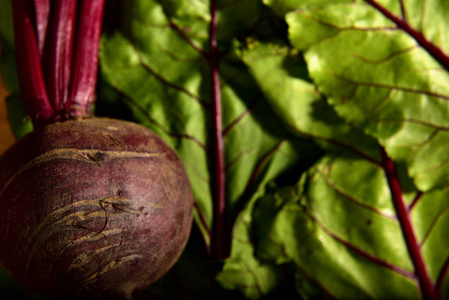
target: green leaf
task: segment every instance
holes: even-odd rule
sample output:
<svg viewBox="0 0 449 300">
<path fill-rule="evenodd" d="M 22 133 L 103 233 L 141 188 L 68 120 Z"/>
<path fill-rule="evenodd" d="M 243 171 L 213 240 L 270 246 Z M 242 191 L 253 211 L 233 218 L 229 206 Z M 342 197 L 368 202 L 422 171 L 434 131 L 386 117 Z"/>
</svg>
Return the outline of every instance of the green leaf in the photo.
<svg viewBox="0 0 449 300">
<path fill-rule="evenodd" d="M 283 1 L 275 0 L 263 0 L 264 4 L 271 8 L 276 14 L 283 17 L 287 13 L 298 9 L 315 8 L 323 6 L 329 4 L 330 0 L 281 0 Z M 353 2 L 353 0 L 332 0 L 332 3 L 346 3 Z"/>
<path fill-rule="evenodd" d="M 297 187 L 287 188 L 274 194 L 263 197 L 255 204 L 253 222 L 254 233 L 259 257 L 279 264 L 289 262 L 296 266 L 296 272 L 308 280 L 298 282 L 298 288 L 304 291 L 304 286 L 314 282 L 316 289 L 313 293 L 323 293 L 331 298 L 346 299 L 421 299 L 420 288 L 414 273 L 414 268 L 406 247 L 400 224 L 397 218 L 383 170 L 379 165 L 352 155 L 329 155 L 316 164 L 301 180 Z M 405 201 L 410 211 L 411 219 L 431 280 L 435 283 L 442 279 L 443 284 L 439 288 L 443 298 L 447 297 L 449 292 L 449 281 L 444 276 L 449 250 L 449 242 L 442 236 L 447 233 L 449 199 L 448 190 L 420 194 L 402 171 L 401 175 Z"/>
<path fill-rule="evenodd" d="M 280 268 L 274 263 L 267 261 L 260 261 L 254 255 L 255 250 L 251 236 L 251 213 L 254 201 L 240 215 L 234 229 L 234 237 L 231 257 L 227 259 L 221 272 L 217 275 L 217 279 L 225 289 L 238 290 L 248 299 L 259 299 L 269 294 L 283 282 L 282 274 Z"/>
<path fill-rule="evenodd" d="M 263 42 L 253 40 L 250 44 L 241 46 L 241 55 L 243 60 L 248 67 L 272 108 L 294 133 L 307 137 L 312 138 L 324 148 L 329 149 L 339 149 L 344 148 L 351 149 L 361 155 L 371 159 L 379 159 L 376 140 L 368 136 L 361 131 L 350 126 L 339 117 L 323 96 L 319 93 L 309 77 L 306 65 L 300 53 L 296 50 L 291 48 L 281 41 Z"/>
<path fill-rule="evenodd" d="M 448 152 L 446 148 L 449 104 L 449 75 L 437 59 L 412 36 L 412 32 L 422 32 L 427 40 L 443 52 L 448 53 L 449 43 L 438 35 L 449 25 L 441 16 L 449 13 L 449 3 L 438 1 L 427 1 L 421 5 L 406 2 L 402 11 L 398 1 L 383 1 L 385 10 L 403 19 L 405 24 L 412 27 L 409 31 L 401 28 L 379 10 L 363 1 L 356 1 L 345 4 L 335 4 L 331 2 L 318 8 L 289 12 L 286 17 L 289 27 L 290 40 L 294 47 L 305 52 L 305 57 L 310 75 L 321 93 L 327 96 L 329 102 L 346 121 L 376 138 L 385 146 L 389 155 L 395 159 L 405 161 L 411 175 L 420 189 L 425 191 L 446 185 L 449 179 Z"/>
</svg>

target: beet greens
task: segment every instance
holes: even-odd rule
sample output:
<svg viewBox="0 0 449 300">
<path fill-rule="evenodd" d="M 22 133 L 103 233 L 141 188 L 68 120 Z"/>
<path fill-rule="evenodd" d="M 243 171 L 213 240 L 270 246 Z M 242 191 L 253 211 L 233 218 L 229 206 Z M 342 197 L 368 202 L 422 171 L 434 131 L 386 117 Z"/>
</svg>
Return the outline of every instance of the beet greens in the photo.
<svg viewBox="0 0 449 300">
<path fill-rule="evenodd" d="M 347 0 L 323 1 L 319 0 L 173 1 L 132 0 L 106 3 L 105 24 L 101 42 L 97 113 L 135 121 L 153 130 L 177 151 L 185 166 L 195 195 L 195 229 L 185 254 L 169 274 L 150 288 L 149 292 L 165 299 L 197 299 L 217 296 L 254 299 L 290 294 L 297 298 L 369 298 L 446 299 L 449 293 L 448 189 L 449 177 L 448 157 L 449 42 L 443 37 L 448 24 L 449 5 L 445 1 L 430 0 L 418 4 L 405 1 Z M 3 33 L 3 44 L 9 42 Z"/>
</svg>

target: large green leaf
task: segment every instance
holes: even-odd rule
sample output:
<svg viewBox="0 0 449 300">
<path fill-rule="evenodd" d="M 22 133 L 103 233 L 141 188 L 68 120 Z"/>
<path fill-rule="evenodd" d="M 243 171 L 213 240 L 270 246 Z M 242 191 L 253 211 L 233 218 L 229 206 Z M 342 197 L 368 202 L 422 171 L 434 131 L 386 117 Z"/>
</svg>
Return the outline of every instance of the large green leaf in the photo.
<svg viewBox="0 0 449 300">
<path fill-rule="evenodd" d="M 306 284 L 314 283 L 316 289 L 311 292 L 339 299 L 421 299 L 420 289 L 395 210 L 392 205 L 389 187 L 384 175 L 384 171 L 379 165 L 349 154 L 347 155 L 329 155 L 316 164 L 301 180 L 297 186 L 263 197 L 256 203 L 253 216 L 258 254 L 261 258 L 279 263 L 291 262 L 296 268 L 297 274 L 308 280 L 298 281 L 298 289 L 304 292 Z M 444 276 L 449 252 L 449 242 L 446 238 L 449 219 L 447 212 L 449 205 L 448 190 L 420 194 L 405 174 L 401 174 L 404 196 L 430 278 L 434 282 L 444 298 L 449 295 L 449 280 Z"/>
<path fill-rule="evenodd" d="M 423 186 L 416 187 L 428 174 L 417 175 L 413 173 L 413 166 L 420 162 L 418 157 L 424 153 L 415 145 L 401 145 L 408 151 L 409 157 L 391 154 L 395 148 L 386 146 L 389 154 L 397 160 L 396 165 L 400 167 L 402 195 L 411 212 L 411 231 L 406 232 L 401 229 L 407 221 L 398 217 L 383 168 L 376 140 L 383 143 L 384 139 L 368 130 L 368 122 L 376 122 L 376 115 L 372 112 L 363 114 L 353 113 L 352 119 L 341 113 L 339 105 L 349 105 L 337 102 L 332 96 L 350 88 L 350 84 L 336 80 L 340 77 L 325 69 L 319 78 L 314 68 L 319 62 L 326 69 L 328 65 L 341 67 L 345 72 L 352 67 L 344 62 L 351 59 L 351 54 L 343 58 L 339 56 L 339 50 L 351 45 L 347 40 L 324 47 L 312 60 L 310 54 L 319 45 L 345 34 L 333 28 L 338 25 L 358 21 L 364 23 L 364 16 L 341 11 L 339 15 L 334 17 L 335 26 L 319 21 L 315 15 L 309 19 L 316 22 L 315 27 L 305 23 L 301 25 L 301 36 L 292 36 L 296 29 L 289 18 L 311 14 L 318 14 L 325 10 L 329 3 L 312 6 L 319 1 L 303 1 L 301 9 L 287 15 L 290 27 L 291 41 L 297 50 L 305 51 L 305 65 L 301 60 L 301 55 L 282 41 L 275 40 L 260 42 L 256 38 L 242 45 L 240 54 L 271 106 L 294 133 L 313 138 L 332 153 L 310 171 L 308 176 L 303 177 L 299 190 L 290 188 L 263 198 L 258 202 L 252 219 L 254 230 L 259 240 L 257 247 L 259 259 L 280 264 L 291 263 L 296 270 L 298 292 L 306 298 L 314 297 L 349 298 L 421 298 L 420 282 L 424 276 L 414 269 L 418 259 L 409 253 L 410 242 L 416 233 L 418 242 L 413 249 L 422 254 L 431 289 L 435 288 L 446 295 L 448 289 L 446 276 L 448 251 L 444 240 L 447 205 L 446 190 L 421 192 Z M 444 156 L 438 151 L 444 151 L 445 143 L 431 145 L 433 159 L 443 162 Z M 358 78 L 356 73 L 375 76 L 374 70 L 364 69 L 359 65 L 352 69 L 354 78 Z M 334 3 L 333 10 L 329 8 L 328 13 L 335 13 L 336 8 L 358 6 L 371 8 L 360 4 L 338 4 Z M 377 89 L 371 89 L 361 96 L 359 102 L 367 101 L 376 94 Z M 426 114 L 425 110 L 414 107 L 408 110 L 403 102 L 404 111 L 413 110 L 418 114 Z M 333 76 L 337 77 L 334 85 L 324 90 L 325 84 Z M 305 42 L 309 38 L 315 41 L 302 48 L 295 43 Z M 385 73 L 396 72 L 395 66 L 385 67 Z M 372 53 L 367 47 L 359 51 L 365 55 Z M 408 178 L 407 169 L 410 175 L 415 175 L 415 184 Z M 448 113 L 444 110 L 438 113 L 442 116 Z"/>
<path fill-rule="evenodd" d="M 251 213 L 254 201 L 241 213 L 235 225 L 233 245 L 231 256 L 225 263 L 222 271 L 218 274 L 217 278 L 225 289 L 239 290 L 249 299 L 259 299 L 265 296 L 281 285 L 283 278 L 281 270 L 275 263 L 265 261 L 261 261 L 254 257 L 255 248 L 251 236 Z"/>
<path fill-rule="evenodd" d="M 343 119 L 338 116 L 310 80 L 306 65 L 300 53 L 280 41 L 262 42 L 256 40 L 247 45 L 242 45 L 241 55 L 243 60 L 254 77 L 271 107 L 293 132 L 314 139 L 325 148 L 350 148 L 361 155 L 374 159 L 378 159 L 377 145 L 376 140 L 368 136 L 361 131 L 354 128 L 345 123 Z"/>
<path fill-rule="evenodd" d="M 442 33 L 449 25 L 447 19 L 440 17 L 449 14 L 449 2 L 433 0 L 415 4 L 420 1 L 405 1 L 401 9 L 400 1 L 382 1 L 385 12 L 370 5 L 365 1 L 354 1 L 337 4 L 332 1 L 312 9 L 304 9 L 288 13 L 286 17 L 289 26 L 290 40 L 295 48 L 305 51 L 305 57 L 310 75 L 339 115 L 356 127 L 377 138 L 393 158 L 406 161 L 411 175 L 420 189 L 429 190 L 436 186 L 443 186 L 448 183 L 449 175 L 447 140 L 449 101 L 449 73 L 443 66 L 445 61 L 438 57 L 421 43 L 424 38 L 441 52 L 448 53 L 449 47 L 448 41 L 442 37 Z M 392 21 L 391 13 L 401 20 L 401 27 Z M 422 32 L 423 38 L 412 37 Z"/>
</svg>

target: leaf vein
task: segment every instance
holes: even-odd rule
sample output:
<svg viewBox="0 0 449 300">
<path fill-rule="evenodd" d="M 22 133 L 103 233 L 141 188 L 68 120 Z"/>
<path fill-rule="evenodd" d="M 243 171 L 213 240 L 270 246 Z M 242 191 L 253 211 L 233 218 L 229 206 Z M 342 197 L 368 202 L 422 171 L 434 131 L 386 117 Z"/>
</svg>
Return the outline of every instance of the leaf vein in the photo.
<svg viewBox="0 0 449 300">
<path fill-rule="evenodd" d="M 204 107 L 208 109 L 210 109 L 210 104 L 188 90 L 182 86 L 176 84 L 168 80 L 158 73 L 148 64 L 146 62 L 141 52 L 131 43 L 133 47 L 135 50 L 135 52 L 138 56 L 142 66 L 146 70 L 157 79 L 163 83 L 165 85 L 169 87 L 179 91 L 187 95 L 191 98 L 195 100 L 199 103 Z"/>
<path fill-rule="evenodd" d="M 325 175 L 321 170 L 318 170 L 318 173 L 322 178 L 327 185 L 331 188 L 338 194 L 344 198 L 357 205 L 358 206 L 373 212 L 374 213 L 380 216 L 393 220 L 397 221 L 397 220 L 396 216 L 387 214 L 388 213 L 383 212 L 375 207 L 369 205 L 360 200 L 359 200 L 344 192 L 336 183 L 332 181 L 328 178 Z"/>
<path fill-rule="evenodd" d="M 314 216 L 309 213 L 311 212 L 306 212 L 309 217 L 328 235 L 339 243 L 359 255 L 375 263 L 407 278 L 414 280 L 416 280 L 416 276 L 414 273 L 404 269 L 386 261 L 379 258 L 359 248 L 340 237 L 336 234 L 331 231 L 326 227 Z"/>
<path fill-rule="evenodd" d="M 365 57 L 361 55 L 353 54 L 351 56 L 357 59 L 370 64 L 381 64 L 386 63 L 403 54 L 405 54 L 413 51 L 414 50 L 421 49 L 416 45 L 411 47 L 392 52 L 388 55 L 383 58 L 377 59 L 372 59 Z"/>
<path fill-rule="evenodd" d="M 423 247 L 426 242 L 430 236 L 433 230 L 436 226 L 437 224 L 446 213 L 449 212 L 449 204 L 440 211 L 438 213 L 432 221 L 425 233 L 421 242 L 420 243 L 420 247 Z"/>
<path fill-rule="evenodd" d="M 439 93 L 428 90 L 424 90 L 401 86 L 396 86 L 383 83 L 358 81 L 347 77 L 341 74 L 333 72 L 328 72 L 328 74 L 344 81 L 357 85 L 387 89 L 391 89 L 405 92 L 415 94 L 420 94 L 445 100 L 449 100 L 449 95 Z"/>
<path fill-rule="evenodd" d="M 226 137 L 232 129 L 248 115 L 251 113 L 251 112 L 255 107 L 259 101 L 261 96 L 259 93 L 248 106 L 246 110 L 245 110 L 235 119 L 224 129 L 222 134 L 224 138 L 225 137 Z"/>
<path fill-rule="evenodd" d="M 200 140 L 195 137 L 188 134 L 182 133 L 175 133 L 168 130 L 161 124 L 151 116 L 147 110 L 137 101 L 131 96 L 124 91 L 118 88 L 119 87 L 114 87 L 114 90 L 122 96 L 126 100 L 132 105 L 137 108 L 148 121 L 153 124 L 162 131 L 162 132 L 171 137 L 186 139 L 190 140 L 199 146 L 205 151 L 208 151 L 207 147 Z"/>
<path fill-rule="evenodd" d="M 185 32 L 185 31 L 180 28 L 173 20 L 168 10 L 165 6 L 162 0 L 156 0 L 162 8 L 164 12 L 164 13 L 168 20 L 170 24 L 170 27 L 176 31 L 191 47 L 204 57 L 207 58 L 209 55 L 190 38 Z"/>
</svg>

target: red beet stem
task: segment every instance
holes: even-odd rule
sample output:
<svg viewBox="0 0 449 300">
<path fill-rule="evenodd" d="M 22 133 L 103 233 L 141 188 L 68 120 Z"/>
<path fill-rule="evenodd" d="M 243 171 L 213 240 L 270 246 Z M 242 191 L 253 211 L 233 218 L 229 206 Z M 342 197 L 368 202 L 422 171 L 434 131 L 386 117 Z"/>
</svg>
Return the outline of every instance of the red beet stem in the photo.
<svg viewBox="0 0 449 300">
<path fill-rule="evenodd" d="M 73 117 L 89 115 L 93 104 L 97 75 L 98 53 L 104 5 L 104 0 L 63 0 L 59 1 L 39 0 L 13 0 L 14 25 L 16 42 L 17 65 L 22 96 L 26 110 L 35 128 Z M 79 15 L 77 20 L 77 11 Z"/>
<path fill-rule="evenodd" d="M 212 0 L 210 6 L 211 19 L 209 47 L 210 45 L 209 62 L 212 81 L 212 88 L 213 128 L 213 150 L 212 155 L 214 167 L 213 176 L 214 217 L 213 222 L 213 234 L 211 244 L 212 257 L 217 260 L 221 260 L 227 258 L 230 254 L 231 242 L 231 238 L 227 236 L 226 231 L 227 227 L 225 185 L 224 152 L 221 104 L 221 97 L 219 73 L 219 60 L 217 40 L 217 26 L 218 22 L 217 5 L 217 0 Z"/>
<path fill-rule="evenodd" d="M 34 6 L 36 19 L 37 37 L 39 53 L 41 55 L 41 59 L 44 49 L 45 41 L 47 30 L 49 19 L 50 9 L 49 0 L 34 0 Z"/>
<path fill-rule="evenodd" d="M 82 0 L 75 50 L 75 54 L 73 64 L 69 99 L 66 103 L 65 110 L 71 115 L 81 116 L 90 114 L 91 107 L 95 100 L 95 88 L 97 79 L 98 63 L 98 57 L 99 43 L 101 35 L 102 22 L 104 7 L 104 0 Z"/>
<path fill-rule="evenodd" d="M 425 37 L 424 34 L 418 31 L 411 26 L 404 18 L 400 18 L 391 13 L 390 11 L 375 0 L 366 0 L 366 2 L 376 9 L 386 17 L 396 24 L 398 27 L 414 38 L 417 43 L 426 51 L 447 70 L 449 70 L 449 56 L 444 52 L 442 48 L 434 44 Z M 404 6 L 401 1 L 402 16 L 405 16 L 405 10 Z"/>
<path fill-rule="evenodd" d="M 14 24 L 16 53 L 17 61 L 18 75 L 21 88 L 21 95 L 25 105 L 26 110 L 34 126 L 39 127 L 51 122 L 54 112 L 51 104 L 48 98 L 43 77 L 37 40 L 37 36 L 34 24 L 33 6 L 31 1 L 25 0 L 16 0 L 12 2 Z"/>
<path fill-rule="evenodd" d="M 417 275 L 423 299 L 428 300 L 438 299 L 438 296 L 428 273 L 423 256 L 416 237 L 411 220 L 410 213 L 405 204 L 401 186 L 394 162 L 389 158 L 384 148 L 380 147 L 380 151 L 382 159 L 382 164 L 390 190 L 393 202 L 398 218 L 409 254 L 415 269 L 415 274 Z"/>
<path fill-rule="evenodd" d="M 68 97 L 69 84 L 70 78 L 72 58 L 72 53 L 76 16 L 76 6 L 77 2 L 72 0 L 60 0 L 53 3 L 51 14 L 51 19 L 49 25 L 49 30 L 48 34 L 49 42 L 44 49 L 44 61 L 43 65 L 46 79 L 47 92 L 54 110 L 56 119 L 62 119 L 65 114 L 64 107 Z"/>
</svg>

